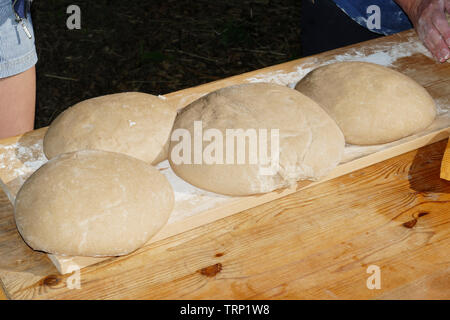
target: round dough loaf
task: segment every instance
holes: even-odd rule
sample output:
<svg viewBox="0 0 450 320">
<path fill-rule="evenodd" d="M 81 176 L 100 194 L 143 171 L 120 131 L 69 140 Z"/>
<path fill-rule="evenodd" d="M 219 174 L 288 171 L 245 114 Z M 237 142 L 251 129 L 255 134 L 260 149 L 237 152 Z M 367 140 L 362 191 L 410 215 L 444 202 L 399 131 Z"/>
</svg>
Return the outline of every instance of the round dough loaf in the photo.
<svg viewBox="0 0 450 320">
<path fill-rule="evenodd" d="M 174 171 L 178 176 L 197 187 L 218 193 L 237 196 L 263 193 L 291 185 L 301 179 L 315 180 L 325 175 L 339 163 L 342 156 L 345 144 L 343 134 L 333 120 L 314 101 L 294 90 L 283 86 L 266 83 L 254 83 L 232 86 L 215 91 L 193 102 L 179 113 L 175 121 L 169 151 L 169 160 Z M 271 154 L 272 143 L 270 129 L 279 129 L 279 169 L 271 175 L 260 174 L 260 167 L 269 167 L 259 163 L 251 164 L 248 157 L 249 153 L 250 139 L 246 144 L 246 160 L 244 164 L 238 164 L 235 152 L 233 165 L 226 161 L 226 129 L 256 129 L 259 144 L 260 138 L 259 129 L 268 129 L 267 136 L 268 141 L 267 154 Z M 174 136 L 177 129 L 184 129 L 190 132 L 190 136 L 194 137 L 194 121 L 202 121 L 203 132 L 209 129 L 218 129 L 223 137 L 223 164 L 203 162 L 197 165 L 192 154 L 190 164 L 174 162 L 174 148 L 183 140 L 175 141 Z M 210 142 L 203 142 L 203 152 L 207 148 Z M 191 141 L 191 151 L 195 148 L 193 137 Z"/>
<path fill-rule="evenodd" d="M 436 115 L 435 105 L 432 98 L 424 88 L 410 78 L 394 70 L 375 64 L 363 62 L 340 62 L 317 68 L 309 73 L 296 85 L 296 89 L 311 98 L 326 110 L 337 123 L 343 132 L 347 143 L 359 145 L 383 144 L 397 140 L 425 129 L 432 123 Z"/>
<path fill-rule="evenodd" d="M 115 152 L 124 153 L 150 163 L 155 164 L 167 158 L 167 153 L 170 133 L 177 112 L 162 98 L 148 94 L 137 92 L 128 92 L 101 96 L 83 101 L 62 112 L 51 124 L 44 138 L 44 152 L 48 159 L 63 153 L 87 149 L 94 149 Z"/>
<path fill-rule="evenodd" d="M 31 248 L 53 254 L 77 256 L 115 256 L 127 254 L 142 246 L 166 224 L 174 204 L 173 190 L 164 176 L 156 169 L 145 162 L 123 154 L 96 150 L 83 150 L 75 152 L 63 154 L 50 160 L 40 168 L 27 180 L 18 193 L 15 203 L 15 221 L 21 235 Z"/>
</svg>

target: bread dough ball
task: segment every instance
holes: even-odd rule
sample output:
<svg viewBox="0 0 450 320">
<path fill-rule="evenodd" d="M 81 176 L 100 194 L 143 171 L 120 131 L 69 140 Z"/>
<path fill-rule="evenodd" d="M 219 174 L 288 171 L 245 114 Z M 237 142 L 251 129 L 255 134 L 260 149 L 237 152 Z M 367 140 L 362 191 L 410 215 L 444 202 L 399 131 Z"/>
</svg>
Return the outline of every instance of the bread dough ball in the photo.
<svg viewBox="0 0 450 320">
<path fill-rule="evenodd" d="M 48 160 L 62 153 L 86 149 L 94 149 L 124 153 L 150 163 L 155 164 L 167 158 L 168 143 L 170 133 L 177 112 L 162 98 L 148 94 L 137 92 L 128 92 L 101 96 L 83 101 L 62 112 L 51 124 L 44 138 L 44 152 Z"/>
<path fill-rule="evenodd" d="M 394 70 L 375 64 L 363 62 L 340 62 L 317 68 L 309 73 L 296 85 L 296 89 L 311 98 L 324 108 L 337 123 L 343 132 L 347 143 L 361 145 L 381 144 L 391 142 L 421 131 L 428 127 L 433 121 L 436 115 L 435 103 L 426 90 L 412 79 Z"/>
<path fill-rule="evenodd" d="M 31 248 L 54 254 L 76 256 L 115 256 L 127 254 L 142 246 L 166 224 L 174 204 L 173 190 L 164 176 L 156 169 L 145 162 L 123 154 L 94 150 L 83 150 L 58 156 L 49 161 L 36 171 L 24 184 L 18 193 L 15 203 L 15 221 L 21 235 Z"/>
<path fill-rule="evenodd" d="M 343 134 L 332 119 L 314 101 L 294 90 L 280 85 L 265 83 L 252 83 L 232 86 L 215 91 L 195 101 L 182 110 L 176 118 L 172 135 L 169 153 L 169 160 L 174 171 L 178 176 L 195 186 L 217 193 L 237 196 L 264 193 L 293 184 L 300 179 L 316 180 L 330 172 L 340 161 L 345 146 Z M 235 139 L 234 161 L 227 161 L 226 138 L 228 129 L 255 130 L 258 143 L 263 140 L 263 134 L 258 131 L 266 129 L 268 160 L 275 164 L 276 155 L 279 155 L 279 168 L 271 174 L 261 174 L 260 168 L 269 168 L 268 163 L 261 163 L 259 156 L 257 163 L 250 163 L 250 138 L 245 141 L 245 163 L 239 165 L 237 147 L 239 142 Z M 204 138 L 209 129 L 217 129 L 223 137 L 223 156 L 217 158 L 224 163 L 202 161 L 200 165 L 195 163 L 194 121 L 201 121 Z M 187 130 L 192 138 L 190 163 L 176 163 L 174 156 L 185 153 L 178 148 L 185 138 L 174 139 L 178 128 Z M 271 157 L 275 139 L 271 139 L 272 129 L 279 129 L 279 153 L 273 152 L 275 157 Z M 204 140 L 202 148 L 204 156 L 214 139 Z M 215 151 L 210 153 L 216 155 Z"/>
</svg>

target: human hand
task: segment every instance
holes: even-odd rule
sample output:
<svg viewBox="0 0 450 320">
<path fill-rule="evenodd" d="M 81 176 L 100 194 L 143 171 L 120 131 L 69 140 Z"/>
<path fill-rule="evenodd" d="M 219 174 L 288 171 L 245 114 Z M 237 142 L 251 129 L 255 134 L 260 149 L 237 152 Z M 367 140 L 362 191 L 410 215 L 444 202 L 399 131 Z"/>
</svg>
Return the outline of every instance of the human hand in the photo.
<svg viewBox="0 0 450 320">
<path fill-rule="evenodd" d="M 420 39 L 436 59 L 440 62 L 444 62 L 450 58 L 450 28 L 449 23 L 446 17 L 446 12 L 450 14 L 450 0 L 416 0 L 407 13 L 412 21 Z"/>
</svg>

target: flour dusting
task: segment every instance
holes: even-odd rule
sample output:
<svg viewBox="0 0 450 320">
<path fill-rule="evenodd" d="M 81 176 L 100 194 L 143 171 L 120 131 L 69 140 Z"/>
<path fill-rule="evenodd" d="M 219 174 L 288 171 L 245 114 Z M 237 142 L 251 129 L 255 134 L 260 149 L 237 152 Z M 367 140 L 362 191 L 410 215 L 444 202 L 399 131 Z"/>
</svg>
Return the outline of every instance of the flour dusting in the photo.
<svg viewBox="0 0 450 320">
<path fill-rule="evenodd" d="M 15 201 L 15 196 L 28 177 L 47 161 L 47 160 L 43 152 L 42 138 L 40 140 L 28 146 L 23 145 L 19 142 L 9 145 L 4 145 L 0 144 L 0 149 L 4 151 L 0 155 L 0 169 L 1 175 L 5 180 L 0 185 L 5 192 L 12 203 Z"/>
<path fill-rule="evenodd" d="M 448 114 L 450 106 L 449 98 L 437 98 L 439 99 L 435 99 L 437 114 L 437 116 L 442 116 L 440 115 Z"/>
<path fill-rule="evenodd" d="M 175 206 L 168 223 L 172 223 L 193 215 L 215 207 L 220 203 L 224 202 L 230 199 L 232 197 L 217 194 L 200 189 L 188 183 L 177 176 L 170 167 L 169 161 L 165 160 L 156 166 L 165 176 L 173 188 L 175 196 Z"/>
<path fill-rule="evenodd" d="M 297 82 L 301 80 L 304 76 L 317 67 L 337 62 L 356 61 L 369 62 L 389 67 L 393 65 L 398 59 L 418 53 L 422 54 L 431 58 L 429 51 L 419 42 L 412 37 L 408 42 L 397 43 L 393 42 L 374 46 L 350 49 L 347 53 L 335 56 L 327 60 L 319 61 L 316 57 L 313 62 L 309 61 L 297 66 L 295 71 L 286 73 L 280 70 L 275 72 L 262 73 L 250 78 L 244 79 L 248 82 L 269 82 L 294 88 Z M 369 50 L 374 53 L 369 54 L 365 53 Z"/>
<path fill-rule="evenodd" d="M 24 175 L 25 174 L 36 171 L 39 167 L 43 165 L 47 160 L 43 152 L 42 139 L 40 141 L 32 145 L 28 146 L 24 146 L 18 142 L 14 144 L 8 145 L 0 145 L 0 149 L 6 150 L 0 156 L 0 169 L 4 169 L 12 172 L 16 176 Z M 16 166 L 19 161 L 21 164 L 20 166 Z"/>
</svg>

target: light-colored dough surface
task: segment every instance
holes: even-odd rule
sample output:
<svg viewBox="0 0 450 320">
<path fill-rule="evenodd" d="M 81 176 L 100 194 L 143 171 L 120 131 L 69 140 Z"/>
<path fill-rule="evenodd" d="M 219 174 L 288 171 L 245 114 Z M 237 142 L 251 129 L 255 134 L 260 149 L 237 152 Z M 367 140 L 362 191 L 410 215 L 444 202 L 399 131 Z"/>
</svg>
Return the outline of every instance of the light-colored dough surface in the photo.
<svg viewBox="0 0 450 320">
<path fill-rule="evenodd" d="M 17 195 L 15 203 L 15 218 L 18 229 L 23 238 L 31 248 L 53 254 L 77 256 L 114 256 L 127 254 L 142 246 L 166 224 L 174 205 L 174 197 L 172 189 L 165 177 L 157 169 L 142 161 L 123 154 L 94 150 L 85 150 L 77 152 L 63 154 L 50 160 L 35 172 L 24 184 Z"/>
<path fill-rule="evenodd" d="M 316 180 L 330 172 L 339 162 L 344 150 L 344 141 L 343 134 L 332 119 L 314 101 L 294 90 L 283 86 L 265 83 L 256 83 L 238 85 L 217 90 L 193 102 L 179 113 L 174 124 L 174 130 L 182 128 L 190 132 L 191 137 L 194 137 L 194 121 L 202 121 L 203 133 L 208 129 L 217 129 L 226 137 L 226 129 L 268 129 L 279 129 L 279 144 L 280 148 L 279 159 L 280 169 L 273 175 L 259 175 L 260 164 L 249 164 L 248 157 L 245 164 L 211 164 L 193 164 L 195 160 L 191 157 L 191 164 L 175 164 L 172 158 L 172 151 L 179 142 L 171 140 L 169 158 L 172 168 L 178 176 L 197 187 L 217 193 L 231 195 L 247 195 L 267 192 L 290 185 L 301 179 Z M 210 144 L 204 141 L 203 150 Z M 247 157 L 249 144 L 247 139 L 246 148 Z M 194 150 L 194 143 L 192 138 L 191 150 Z M 226 157 L 225 142 L 224 145 L 224 158 Z M 271 143 L 268 147 L 270 156 Z"/>
<path fill-rule="evenodd" d="M 97 97 L 83 101 L 62 112 L 51 124 L 44 139 L 44 151 L 48 160 L 62 153 L 86 149 L 93 149 L 124 153 L 150 163 L 155 164 L 167 158 L 168 140 L 176 114 L 164 99 L 153 95 L 136 92 L 127 92 Z"/>
<path fill-rule="evenodd" d="M 365 62 L 339 62 L 314 69 L 296 84 L 296 89 L 311 98 L 324 108 L 337 123 L 344 134 L 347 144 L 368 145 L 388 143 L 421 131 L 428 127 L 434 121 L 436 114 L 435 103 L 427 91 L 415 81 L 399 72 L 379 65 Z"/>
</svg>

